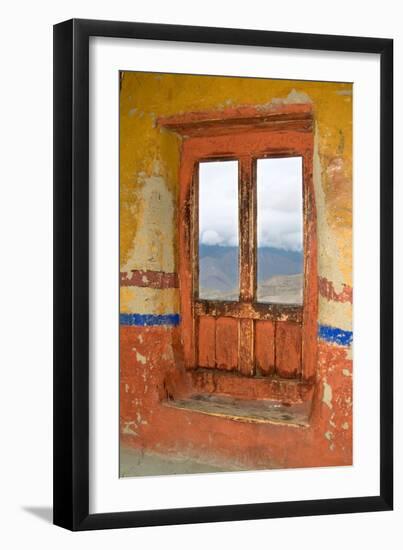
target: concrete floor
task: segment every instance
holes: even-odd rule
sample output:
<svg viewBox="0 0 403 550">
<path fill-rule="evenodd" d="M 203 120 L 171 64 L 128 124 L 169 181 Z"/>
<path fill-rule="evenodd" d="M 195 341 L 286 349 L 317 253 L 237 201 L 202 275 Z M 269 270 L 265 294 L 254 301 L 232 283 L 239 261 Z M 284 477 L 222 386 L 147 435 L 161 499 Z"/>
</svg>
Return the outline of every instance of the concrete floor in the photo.
<svg viewBox="0 0 403 550">
<path fill-rule="evenodd" d="M 200 462 L 186 457 L 174 457 L 150 453 L 146 453 L 137 449 L 121 447 L 120 452 L 120 477 L 153 476 L 160 475 L 185 474 L 206 473 L 219 472 L 238 471 L 242 469 L 233 465 L 217 466 L 219 465 L 204 462 Z"/>
</svg>

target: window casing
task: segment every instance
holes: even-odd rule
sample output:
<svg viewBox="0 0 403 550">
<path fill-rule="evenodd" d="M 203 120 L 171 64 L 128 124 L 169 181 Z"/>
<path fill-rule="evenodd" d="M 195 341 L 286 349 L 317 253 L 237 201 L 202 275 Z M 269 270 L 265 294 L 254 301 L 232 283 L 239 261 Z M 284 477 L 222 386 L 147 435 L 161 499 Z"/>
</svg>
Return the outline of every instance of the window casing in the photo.
<svg viewBox="0 0 403 550">
<path fill-rule="evenodd" d="M 294 105 L 278 109 L 271 113 L 262 113 L 257 110 L 238 111 L 218 118 L 217 114 L 191 115 L 161 121 L 162 125 L 183 135 L 180 175 L 179 208 L 179 268 L 181 315 L 181 336 L 186 367 L 192 369 L 212 369 L 231 372 L 239 376 L 251 378 L 273 377 L 313 381 L 316 370 L 317 285 L 317 252 L 316 213 L 313 184 L 313 119 L 310 105 Z M 301 305 L 274 303 L 259 303 L 257 299 L 257 236 L 256 215 L 257 211 L 256 164 L 258 159 L 296 157 L 302 157 L 303 237 L 303 301 Z M 208 300 L 199 298 L 198 230 L 199 164 L 219 160 L 238 160 L 239 242 L 239 301 Z"/>
</svg>

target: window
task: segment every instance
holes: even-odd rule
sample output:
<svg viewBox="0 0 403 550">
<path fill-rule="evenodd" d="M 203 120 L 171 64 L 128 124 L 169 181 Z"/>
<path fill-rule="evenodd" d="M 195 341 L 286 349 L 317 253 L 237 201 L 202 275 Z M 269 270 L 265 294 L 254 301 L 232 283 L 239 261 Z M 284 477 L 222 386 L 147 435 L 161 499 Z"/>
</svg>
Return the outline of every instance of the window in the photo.
<svg viewBox="0 0 403 550">
<path fill-rule="evenodd" d="M 179 214 L 179 272 L 181 296 L 182 335 L 185 363 L 188 368 L 230 372 L 239 377 L 259 380 L 266 378 L 313 381 L 316 369 L 317 284 L 316 215 L 312 177 L 313 138 L 311 109 L 309 105 L 294 105 L 277 109 L 271 113 L 248 109 L 220 117 L 217 113 L 171 119 L 164 125 L 183 135 L 180 181 Z"/>
<path fill-rule="evenodd" d="M 200 162 L 198 166 L 199 173 L 198 206 L 198 255 L 199 277 L 199 290 L 198 295 L 200 299 L 212 299 L 239 300 L 239 225 L 238 202 L 238 161 Z"/>
<path fill-rule="evenodd" d="M 303 300 L 303 194 L 302 157 L 273 158 L 257 159 L 256 166 L 257 209 L 257 293 L 256 297 L 258 302 L 302 305 Z"/>
</svg>

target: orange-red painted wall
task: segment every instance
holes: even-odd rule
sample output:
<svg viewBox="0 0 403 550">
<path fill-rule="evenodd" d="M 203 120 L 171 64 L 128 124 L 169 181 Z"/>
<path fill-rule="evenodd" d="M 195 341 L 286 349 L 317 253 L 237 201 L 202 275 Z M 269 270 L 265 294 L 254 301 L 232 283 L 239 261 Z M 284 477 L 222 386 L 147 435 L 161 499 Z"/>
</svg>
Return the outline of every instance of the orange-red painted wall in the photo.
<svg viewBox="0 0 403 550">
<path fill-rule="evenodd" d="M 319 361 L 320 377 L 327 383 L 318 385 L 318 390 L 314 397 L 313 411 L 310 428 L 302 428 L 268 424 L 254 424 L 168 408 L 160 404 L 165 395 L 164 382 L 168 374 L 174 371 L 176 367 L 172 349 L 179 334 L 179 328 L 155 327 L 121 327 L 121 442 L 127 445 L 162 453 L 205 460 L 217 459 L 229 462 L 233 466 L 265 468 L 270 467 L 301 467 L 351 464 L 352 435 L 351 414 L 352 392 L 352 362 L 347 357 L 347 351 L 341 347 L 321 342 L 319 346 Z M 145 368 L 143 357 L 147 357 L 147 367 Z"/>
<path fill-rule="evenodd" d="M 241 467 L 298 467 L 352 464 L 352 121 L 352 88 L 350 84 L 260 80 L 139 73 L 123 73 L 121 85 L 120 119 L 121 159 L 120 173 L 121 243 L 120 413 L 121 444 L 165 454 L 219 461 Z M 303 428 L 281 425 L 248 423 L 165 407 L 161 401 L 166 395 L 166 380 L 175 376 L 181 360 L 179 291 L 177 277 L 178 234 L 177 221 L 180 151 L 180 137 L 157 126 L 158 117 L 188 112 L 225 109 L 229 106 L 252 105 L 263 109 L 278 102 L 289 103 L 312 102 L 315 118 L 314 182 L 317 211 L 319 291 L 317 384 L 314 395 L 310 427 Z"/>
</svg>

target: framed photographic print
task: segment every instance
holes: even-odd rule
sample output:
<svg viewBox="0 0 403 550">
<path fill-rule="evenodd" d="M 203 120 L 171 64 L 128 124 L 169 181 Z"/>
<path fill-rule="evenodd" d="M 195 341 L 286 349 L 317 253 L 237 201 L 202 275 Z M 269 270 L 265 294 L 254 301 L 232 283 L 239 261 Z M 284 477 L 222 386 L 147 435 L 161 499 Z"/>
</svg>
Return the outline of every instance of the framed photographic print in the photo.
<svg viewBox="0 0 403 550">
<path fill-rule="evenodd" d="M 392 509 L 393 466 L 392 271 L 393 151 L 392 147 L 393 43 L 391 39 L 350 37 L 72 19 L 54 26 L 54 231 L 55 300 L 54 319 L 54 524 L 77 530 L 387 510 Z"/>
</svg>

